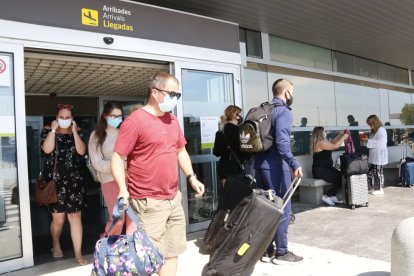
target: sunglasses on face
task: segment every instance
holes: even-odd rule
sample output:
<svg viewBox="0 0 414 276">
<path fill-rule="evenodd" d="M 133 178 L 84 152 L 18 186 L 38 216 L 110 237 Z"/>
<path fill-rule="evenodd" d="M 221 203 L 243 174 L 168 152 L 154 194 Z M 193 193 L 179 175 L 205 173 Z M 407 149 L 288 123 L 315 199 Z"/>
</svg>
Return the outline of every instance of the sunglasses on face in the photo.
<svg viewBox="0 0 414 276">
<path fill-rule="evenodd" d="M 59 110 L 65 109 L 70 110 L 72 110 L 74 106 L 69 104 L 58 104 L 57 106 Z"/>
<path fill-rule="evenodd" d="M 181 93 L 173 91 L 168 91 L 160 89 L 154 87 L 153 89 L 155 89 L 161 92 L 163 92 L 167 93 L 170 97 L 171 98 L 177 97 L 177 100 L 179 100 L 181 96 Z"/>
</svg>

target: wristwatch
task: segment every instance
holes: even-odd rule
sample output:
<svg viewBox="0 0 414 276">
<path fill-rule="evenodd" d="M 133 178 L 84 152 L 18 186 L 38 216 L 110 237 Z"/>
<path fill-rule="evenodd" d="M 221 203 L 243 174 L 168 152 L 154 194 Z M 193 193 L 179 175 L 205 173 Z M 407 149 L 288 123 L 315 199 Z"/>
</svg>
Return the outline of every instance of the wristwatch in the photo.
<svg viewBox="0 0 414 276">
<path fill-rule="evenodd" d="M 186 178 L 189 182 L 190 178 L 194 176 L 196 179 L 197 177 L 198 176 L 194 173 L 192 173 L 188 175 L 187 174 Z"/>
<path fill-rule="evenodd" d="M 56 133 L 56 130 L 55 129 L 51 129 L 52 134 L 53 133 Z"/>
</svg>

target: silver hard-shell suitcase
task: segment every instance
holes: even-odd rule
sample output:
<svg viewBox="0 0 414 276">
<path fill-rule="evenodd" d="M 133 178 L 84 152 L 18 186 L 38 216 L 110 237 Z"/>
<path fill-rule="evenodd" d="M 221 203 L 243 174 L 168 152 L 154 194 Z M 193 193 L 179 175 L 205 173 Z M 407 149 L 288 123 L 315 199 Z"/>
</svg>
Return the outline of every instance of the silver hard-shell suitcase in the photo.
<svg viewBox="0 0 414 276">
<path fill-rule="evenodd" d="M 362 205 L 368 206 L 368 189 L 367 174 L 358 174 L 354 175 L 346 176 L 345 194 L 346 200 L 347 205 L 354 209 L 355 209 L 355 206 Z"/>
</svg>

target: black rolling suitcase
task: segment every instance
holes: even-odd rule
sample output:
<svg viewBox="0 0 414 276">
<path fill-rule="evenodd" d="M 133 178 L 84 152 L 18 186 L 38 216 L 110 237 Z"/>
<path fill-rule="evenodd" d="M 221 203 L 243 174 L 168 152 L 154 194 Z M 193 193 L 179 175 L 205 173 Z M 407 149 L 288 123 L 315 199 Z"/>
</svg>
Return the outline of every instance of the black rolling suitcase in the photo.
<svg viewBox="0 0 414 276">
<path fill-rule="evenodd" d="M 263 254 L 273 238 L 285 206 L 300 183 L 301 178 L 295 178 L 291 186 L 283 199 L 276 196 L 273 191 L 266 191 L 258 189 L 254 189 L 250 195 L 246 197 L 228 214 L 223 218 L 224 223 L 220 235 L 222 236 L 215 250 L 211 253 L 209 262 L 207 265 L 207 275 L 228 276 L 240 276 L 249 275 Z"/>
<path fill-rule="evenodd" d="M 232 175 L 228 176 L 226 184 L 224 188 L 222 197 L 220 199 L 218 207 L 210 223 L 203 240 L 208 249 L 213 250 L 219 246 L 223 241 L 226 237 L 226 230 L 223 226 L 229 215 L 232 210 L 246 197 L 252 194 L 253 190 L 256 186 L 256 181 L 252 175 L 248 174 L 240 174 L 236 175 Z"/>
</svg>

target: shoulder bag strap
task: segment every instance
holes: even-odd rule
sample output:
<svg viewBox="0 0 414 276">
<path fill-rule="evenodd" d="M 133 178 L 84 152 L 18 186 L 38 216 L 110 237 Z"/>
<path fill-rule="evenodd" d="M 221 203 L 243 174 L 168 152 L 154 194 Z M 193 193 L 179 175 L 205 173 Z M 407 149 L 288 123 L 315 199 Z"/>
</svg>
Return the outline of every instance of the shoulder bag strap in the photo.
<svg viewBox="0 0 414 276">
<path fill-rule="evenodd" d="M 58 149 L 58 145 L 57 134 L 55 134 L 55 156 L 54 161 L 53 176 L 54 181 L 55 179 L 55 178 L 57 170 L 57 163 Z"/>
<path fill-rule="evenodd" d="M 242 171 L 244 171 L 244 166 L 240 161 L 236 154 L 235 153 L 231 148 L 229 144 L 228 142 L 227 144 L 227 139 L 224 131 L 225 127 L 224 125 L 222 132 L 223 131 L 224 140 L 227 148 L 229 149 L 230 153 L 235 159 L 239 166 Z"/>
<path fill-rule="evenodd" d="M 112 213 L 112 222 L 108 230 L 106 231 L 105 236 L 108 237 L 111 231 L 117 222 L 121 219 L 125 217 L 124 200 L 124 198 L 118 198 L 114 206 Z M 137 227 L 137 229 L 141 230 L 144 229 L 142 224 L 140 220 L 134 212 L 131 207 L 132 206 L 129 206 L 126 211 L 126 212 L 131 219 Z"/>
</svg>

